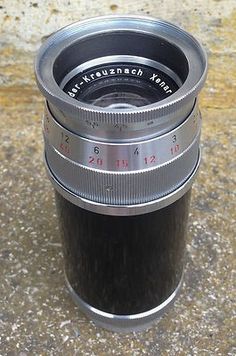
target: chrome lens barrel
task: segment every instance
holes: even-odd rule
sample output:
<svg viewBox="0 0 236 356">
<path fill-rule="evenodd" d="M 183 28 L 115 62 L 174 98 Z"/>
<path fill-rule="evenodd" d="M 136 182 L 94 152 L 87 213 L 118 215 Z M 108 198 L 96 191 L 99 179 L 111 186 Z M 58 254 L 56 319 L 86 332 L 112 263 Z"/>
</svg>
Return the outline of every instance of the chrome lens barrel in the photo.
<svg viewBox="0 0 236 356">
<path fill-rule="evenodd" d="M 46 41 L 39 52 L 36 62 L 36 75 L 39 87 L 47 101 L 44 122 L 46 161 L 50 176 L 56 188 L 68 199 L 78 205 L 90 210 L 106 214 L 129 215 L 151 211 L 164 206 L 183 195 L 194 177 L 199 158 L 199 141 L 201 120 L 197 105 L 196 97 L 203 85 L 206 75 L 206 56 L 198 42 L 186 32 L 167 22 L 152 19 L 132 17 L 106 17 L 73 24 L 57 32 Z M 94 87 L 107 88 L 107 92 L 115 90 L 115 98 L 109 97 L 110 106 L 96 106 L 96 98 L 86 102 L 86 90 Z M 117 103 L 118 84 L 123 80 L 123 85 L 129 82 L 128 95 L 139 85 L 141 89 L 131 104 L 125 102 Z M 149 89 L 150 93 L 145 105 L 136 105 Z M 121 88 L 122 95 L 127 94 L 127 89 Z M 178 190 L 183 185 L 183 191 Z"/>
<path fill-rule="evenodd" d="M 35 65 L 37 83 L 46 100 L 43 127 L 45 146 L 45 162 L 48 174 L 55 188 L 62 233 L 65 244 L 66 273 L 72 294 L 83 310 L 101 325 L 115 330 L 140 327 L 153 320 L 176 296 L 179 289 L 183 268 L 184 240 L 191 187 L 199 166 L 200 158 L 199 144 L 201 127 L 201 117 L 198 106 L 197 97 L 205 82 L 207 70 L 206 54 L 197 40 L 180 28 L 167 22 L 151 18 L 128 16 L 112 16 L 97 18 L 75 23 L 60 30 L 49 37 L 39 50 Z M 148 238 L 140 246 L 147 221 L 150 226 L 147 230 Z M 139 267 L 134 263 L 137 255 L 143 262 Z M 98 294 L 93 293 L 92 283 Z M 146 279 L 146 273 L 150 274 L 150 278 Z M 105 274 L 112 270 L 112 275 Z M 150 243 L 154 246 L 151 252 Z M 83 278 L 87 274 L 87 282 Z M 106 238 L 112 233 L 111 239 Z"/>
</svg>

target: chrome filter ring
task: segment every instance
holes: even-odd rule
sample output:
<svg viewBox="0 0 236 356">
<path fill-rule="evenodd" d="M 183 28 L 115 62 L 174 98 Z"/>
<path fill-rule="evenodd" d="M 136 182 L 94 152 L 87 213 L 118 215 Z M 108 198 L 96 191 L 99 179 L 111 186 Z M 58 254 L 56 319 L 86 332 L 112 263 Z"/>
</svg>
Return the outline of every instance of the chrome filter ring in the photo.
<svg viewBox="0 0 236 356">
<path fill-rule="evenodd" d="M 143 17 L 125 16 L 113 16 L 111 17 L 102 17 L 78 22 L 64 28 L 52 35 L 41 48 L 37 57 L 35 67 L 37 83 L 41 91 L 51 104 L 57 107 L 69 116 L 82 120 L 105 122 L 110 124 L 152 120 L 162 116 L 166 116 L 181 109 L 195 98 L 203 86 L 205 81 L 207 70 L 205 52 L 199 43 L 188 33 L 176 26 L 165 21 Z M 77 103 L 60 89 L 58 85 L 69 72 L 60 71 L 60 67 L 69 61 L 69 56 L 73 54 L 74 62 L 69 65 L 77 67 L 81 63 L 87 62 L 99 57 L 103 57 L 105 52 L 107 56 L 117 54 L 127 55 L 130 49 L 132 57 L 145 53 L 144 42 L 148 36 L 155 41 L 159 40 L 159 47 L 162 51 L 166 51 L 165 57 L 173 55 L 173 47 L 178 48 L 182 51 L 174 53 L 174 57 L 182 56 L 173 60 L 185 60 L 188 73 L 181 88 L 169 98 L 141 109 L 123 110 L 117 110 L 101 109 L 85 103 Z M 136 38 L 131 37 L 125 45 L 125 54 L 119 46 L 120 40 L 130 32 L 135 33 Z M 85 59 L 82 53 L 88 46 L 93 48 Z M 155 58 L 156 53 L 150 51 L 152 56 L 151 60 L 159 62 L 159 58 Z M 80 52 L 80 56 L 76 58 L 76 51 Z M 172 49 L 166 46 L 167 43 L 172 45 Z M 62 72 L 58 76 L 54 74 L 58 71 Z M 109 48 L 111 41 L 114 46 Z M 115 38 L 114 32 L 118 34 Z M 116 44 L 118 49 L 114 49 Z"/>
</svg>

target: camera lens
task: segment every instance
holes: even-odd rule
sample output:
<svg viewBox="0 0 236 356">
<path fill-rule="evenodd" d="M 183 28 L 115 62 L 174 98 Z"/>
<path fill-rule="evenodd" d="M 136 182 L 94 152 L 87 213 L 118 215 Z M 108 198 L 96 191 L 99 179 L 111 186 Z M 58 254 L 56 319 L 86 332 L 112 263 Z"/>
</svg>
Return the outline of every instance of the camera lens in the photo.
<svg viewBox="0 0 236 356">
<path fill-rule="evenodd" d="M 50 36 L 40 49 L 36 58 L 35 71 L 39 88 L 46 99 L 43 127 L 45 146 L 45 163 L 47 171 L 55 189 L 57 208 L 64 252 L 66 281 L 73 298 L 83 311 L 99 325 L 112 330 L 134 330 L 143 328 L 150 324 L 172 304 L 179 292 L 183 273 L 186 229 L 192 183 L 198 170 L 200 159 L 199 143 L 201 124 L 201 116 L 198 108 L 197 97 L 205 81 L 207 69 L 206 55 L 200 44 L 191 35 L 174 25 L 164 21 L 151 18 L 128 16 L 111 16 L 91 19 L 69 25 Z"/>
</svg>

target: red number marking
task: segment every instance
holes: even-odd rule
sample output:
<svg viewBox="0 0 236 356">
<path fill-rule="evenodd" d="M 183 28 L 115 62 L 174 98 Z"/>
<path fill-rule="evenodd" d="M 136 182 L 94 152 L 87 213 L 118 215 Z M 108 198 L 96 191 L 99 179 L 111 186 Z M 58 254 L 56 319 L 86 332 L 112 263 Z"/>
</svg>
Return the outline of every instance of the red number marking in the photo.
<svg viewBox="0 0 236 356">
<path fill-rule="evenodd" d="M 89 159 L 89 163 L 92 164 L 94 163 L 95 159 L 94 157 L 90 156 Z"/>
<path fill-rule="evenodd" d="M 171 154 L 174 155 L 174 154 L 179 152 L 180 148 L 179 144 L 174 145 L 176 146 L 171 147 Z"/>
<path fill-rule="evenodd" d="M 92 156 L 89 156 L 89 164 L 101 166 L 103 165 L 103 159 L 101 158 L 96 158 Z"/>
<path fill-rule="evenodd" d="M 70 151 L 69 146 L 62 143 L 61 142 L 60 147 L 61 151 L 63 151 L 63 153 L 68 154 L 70 154 Z"/>
<path fill-rule="evenodd" d="M 152 155 L 150 158 L 150 163 L 155 163 L 156 159 L 155 155 Z"/>
<path fill-rule="evenodd" d="M 155 155 L 150 155 L 152 156 L 145 157 L 144 160 L 145 164 L 147 164 L 147 165 L 155 163 L 157 158 L 156 157 Z"/>
<path fill-rule="evenodd" d="M 120 159 L 122 160 L 116 160 L 116 167 L 119 168 L 127 168 L 128 166 L 128 160 L 124 159 Z"/>
<path fill-rule="evenodd" d="M 100 166 L 103 164 L 103 160 L 101 158 L 97 158 L 97 165 L 101 165 Z"/>
</svg>

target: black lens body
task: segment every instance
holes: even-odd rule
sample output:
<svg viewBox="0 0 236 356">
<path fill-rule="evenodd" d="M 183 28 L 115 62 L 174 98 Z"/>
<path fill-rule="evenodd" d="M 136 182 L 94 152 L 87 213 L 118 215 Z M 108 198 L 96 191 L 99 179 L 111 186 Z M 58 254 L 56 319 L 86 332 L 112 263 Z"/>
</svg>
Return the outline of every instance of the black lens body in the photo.
<svg viewBox="0 0 236 356">
<path fill-rule="evenodd" d="M 112 216 L 99 214 L 85 210 L 71 203 L 56 192 L 56 201 L 64 248 L 65 270 L 68 281 L 76 293 L 88 304 L 102 311 L 118 315 L 129 315 L 141 313 L 154 308 L 166 300 L 176 289 L 180 282 L 183 271 L 185 244 L 185 233 L 188 215 L 191 189 L 184 196 L 169 206 L 150 213 L 134 216 Z"/>
</svg>

